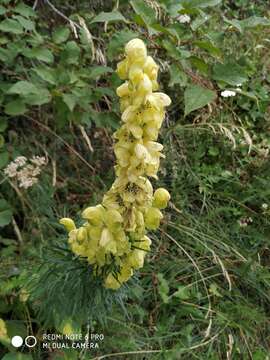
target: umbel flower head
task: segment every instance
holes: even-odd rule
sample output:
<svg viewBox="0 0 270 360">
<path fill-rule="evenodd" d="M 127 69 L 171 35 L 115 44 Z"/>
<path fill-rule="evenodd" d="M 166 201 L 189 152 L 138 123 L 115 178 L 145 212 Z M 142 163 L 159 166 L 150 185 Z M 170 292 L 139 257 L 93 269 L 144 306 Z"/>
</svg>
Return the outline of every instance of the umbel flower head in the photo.
<svg viewBox="0 0 270 360">
<path fill-rule="evenodd" d="M 82 217 L 86 222 L 78 229 L 72 219 L 66 218 L 61 219 L 60 223 L 64 225 L 69 233 L 69 243 L 73 252 L 77 255 L 86 258 L 93 268 L 96 275 L 103 277 L 105 288 L 117 289 L 132 276 L 135 270 L 143 267 L 145 256 L 150 249 L 151 241 L 147 235 L 147 229 L 156 230 L 159 226 L 163 216 L 160 210 L 167 206 L 170 196 L 166 189 L 160 188 L 154 192 L 148 177 L 156 178 L 161 158 L 165 156 L 161 153 L 163 147 L 157 140 L 159 131 L 165 116 L 165 107 L 170 105 L 171 101 L 166 94 L 154 91 L 158 90 L 158 67 L 152 57 L 147 55 L 147 50 L 143 41 L 139 39 L 133 39 L 126 44 L 125 51 L 125 58 L 117 66 L 117 73 L 124 83 L 118 87 L 116 91 L 120 99 L 122 125 L 114 134 L 115 143 L 114 150 L 116 161 L 115 170 L 116 178 L 109 191 L 104 195 L 102 203 L 85 209 L 82 213 Z"/>
</svg>

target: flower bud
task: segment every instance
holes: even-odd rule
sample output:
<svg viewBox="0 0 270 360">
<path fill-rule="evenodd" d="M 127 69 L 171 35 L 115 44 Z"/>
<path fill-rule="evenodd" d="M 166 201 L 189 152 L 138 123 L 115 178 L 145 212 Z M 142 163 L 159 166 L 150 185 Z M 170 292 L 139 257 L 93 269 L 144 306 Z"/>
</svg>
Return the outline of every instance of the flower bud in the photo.
<svg viewBox="0 0 270 360">
<path fill-rule="evenodd" d="M 63 218 L 59 220 L 60 224 L 64 225 L 67 231 L 69 232 L 76 229 L 76 228 L 75 224 L 73 220 L 69 218 Z"/>
<path fill-rule="evenodd" d="M 147 52 L 146 47 L 143 41 L 139 39 L 133 39 L 127 43 L 125 47 L 125 51 L 127 55 L 130 60 L 141 59 L 145 60 L 147 56 Z"/>
<path fill-rule="evenodd" d="M 159 209 L 163 209 L 167 207 L 168 202 L 170 199 L 170 195 L 169 193 L 166 189 L 162 188 L 158 188 L 154 193 L 154 197 L 153 206 L 159 208 Z"/>
<path fill-rule="evenodd" d="M 77 235 L 77 239 L 79 243 L 82 243 L 83 241 L 87 240 L 87 231 L 85 227 L 80 227 L 78 230 Z"/>
<path fill-rule="evenodd" d="M 147 210 L 145 214 L 145 223 L 147 228 L 152 230 L 156 230 L 159 226 L 160 225 L 160 221 L 163 217 L 163 216 L 159 209 L 152 207 Z"/>
<path fill-rule="evenodd" d="M 97 225 L 101 223 L 103 221 L 103 217 L 104 209 L 101 205 L 96 205 L 98 206 L 94 206 L 86 208 L 82 213 L 82 218 L 87 220 L 91 222 L 93 225 Z"/>
</svg>

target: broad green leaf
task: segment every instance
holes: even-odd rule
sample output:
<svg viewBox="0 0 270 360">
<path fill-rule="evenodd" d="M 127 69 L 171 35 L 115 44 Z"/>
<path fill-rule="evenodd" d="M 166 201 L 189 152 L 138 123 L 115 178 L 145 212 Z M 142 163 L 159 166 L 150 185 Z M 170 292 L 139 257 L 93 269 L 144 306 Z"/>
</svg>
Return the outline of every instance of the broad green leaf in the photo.
<svg viewBox="0 0 270 360">
<path fill-rule="evenodd" d="M 235 86 L 242 84 L 248 80 L 248 77 L 242 67 L 236 63 L 232 62 L 224 64 L 218 64 L 214 65 L 213 70 L 213 79 L 218 81 L 222 81 L 230 85 Z"/>
<path fill-rule="evenodd" d="M 7 9 L 1 5 L 0 6 L 0 15 L 4 15 L 7 11 Z"/>
<path fill-rule="evenodd" d="M 22 34 L 24 31 L 22 25 L 17 21 L 13 19 L 6 19 L 0 23 L 0 30 L 4 32 L 7 32 L 15 34 Z"/>
<path fill-rule="evenodd" d="M 75 41 L 68 41 L 65 45 L 64 51 L 63 51 L 61 55 L 62 61 L 63 61 L 68 64 L 78 64 L 79 60 L 80 52 L 80 48 Z"/>
<path fill-rule="evenodd" d="M 127 29 L 125 29 L 118 32 L 114 33 L 112 37 L 110 42 L 109 42 L 107 54 L 109 59 L 111 60 L 112 59 L 119 54 L 122 53 L 124 45 L 129 41 L 133 39 L 138 37 L 138 33 L 136 32 L 131 31 Z"/>
<path fill-rule="evenodd" d="M 22 25 L 24 29 L 31 31 L 33 31 L 35 28 L 35 24 L 34 22 L 19 15 L 16 15 L 12 17 L 14 18 Z"/>
<path fill-rule="evenodd" d="M 206 75 L 208 74 L 209 67 L 207 63 L 202 59 L 196 56 L 193 56 L 189 58 L 189 59 L 192 65 L 196 67 L 200 72 Z"/>
<path fill-rule="evenodd" d="M 34 57 L 41 61 L 43 61 L 47 63 L 52 63 L 54 61 L 54 57 L 51 51 L 45 48 L 36 48 L 38 49 L 33 49 L 32 53 Z"/>
<path fill-rule="evenodd" d="M 29 94 L 23 97 L 24 102 L 30 105 L 42 105 L 50 102 L 51 100 L 51 95 L 49 91 L 45 88 L 37 88 L 37 92 L 35 93 Z"/>
<path fill-rule="evenodd" d="M 254 16 L 253 16 L 246 19 L 242 20 L 239 21 L 240 25 L 244 28 L 251 28 L 259 26 L 270 26 L 270 20 L 266 18 Z"/>
<path fill-rule="evenodd" d="M 49 67 L 45 66 L 39 66 L 41 67 L 34 68 L 33 71 L 41 78 L 45 81 L 53 85 L 56 84 L 56 75 L 55 70 Z"/>
<path fill-rule="evenodd" d="M 6 104 L 4 111 L 7 115 L 14 116 L 24 114 L 26 111 L 27 110 L 25 105 L 23 101 L 18 99 L 10 102 Z"/>
<path fill-rule="evenodd" d="M 7 93 L 10 94 L 18 94 L 23 96 L 26 95 L 34 93 L 37 93 L 38 91 L 37 87 L 32 83 L 28 81 L 18 81 L 18 82 L 11 86 L 8 91 Z"/>
<path fill-rule="evenodd" d="M 91 21 L 91 23 L 103 22 L 118 21 L 127 21 L 125 17 L 118 11 L 115 11 L 111 12 L 102 12 L 95 17 Z"/>
<path fill-rule="evenodd" d="M 0 119 L 0 132 L 4 132 L 6 129 L 8 125 L 7 119 L 3 117 L 1 118 Z"/>
<path fill-rule="evenodd" d="M 56 29 L 53 34 L 52 37 L 53 41 L 57 44 L 60 44 L 68 40 L 68 39 L 70 35 L 70 31 L 68 27 L 61 27 L 57 29 Z"/>
<path fill-rule="evenodd" d="M 207 51 L 212 55 L 215 57 L 220 57 L 222 54 L 221 50 L 215 46 L 209 41 L 195 41 L 194 44 L 198 46 L 198 47 Z"/>
<path fill-rule="evenodd" d="M 11 222 L 12 218 L 12 210 L 10 206 L 6 200 L 2 199 L 0 199 L 0 227 L 6 226 L 7 225 Z M 1 153 L 0 155 L 1 157 Z"/>
<path fill-rule="evenodd" d="M 216 97 L 216 92 L 205 88 L 198 85 L 191 85 L 186 88 L 184 95 L 185 105 L 185 116 L 192 112 L 193 111 L 203 107 L 208 104 L 212 102 Z"/>
<path fill-rule="evenodd" d="M 176 64 L 172 64 L 170 67 L 170 79 L 169 86 L 171 87 L 177 84 L 179 84 L 182 86 L 186 86 L 188 78 L 185 72 Z"/>
<path fill-rule="evenodd" d="M 64 102 L 68 107 L 71 112 L 73 112 L 73 110 L 75 106 L 77 101 L 77 97 L 76 96 L 72 94 L 68 94 L 64 93 L 63 95 L 62 93 L 62 97 Z"/>
<path fill-rule="evenodd" d="M 8 164 L 9 160 L 9 153 L 7 151 L 4 151 L 0 152 L 0 169 L 2 169 Z"/>
<path fill-rule="evenodd" d="M 183 1 L 183 6 L 186 8 L 203 8 L 212 7 L 217 5 L 221 3 L 223 1 L 221 0 L 189 0 L 187 1 Z"/>
<path fill-rule="evenodd" d="M 36 17 L 36 13 L 35 12 L 32 8 L 33 7 L 28 6 L 22 2 L 20 2 L 13 10 L 14 12 L 19 14 L 25 17 Z"/>
<path fill-rule="evenodd" d="M 131 0 L 130 2 L 134 10 L 143 20 L 146 25 L 150 25 L 156 22 L 155 12 L 153 8 L 148 5 L 146 1 L 142 0 Z"/>
<path fill-rule="evenodd" d="M 54 57 L 51 51 L 45 48 L 41 47 L 39 48 L 31 48 L 33 49 L 28 48 L 22 51 L 23 55 L 29 58 L 33 58 L 47 63 L 51 63 L 54 61 Z"/>
<path fill-rule="evenodd" d="M 92 79 L 96 80 L 101 76 L 105 74 L 113 72 L 113 69 L 109 67 L 103 66 L 95 66 L 97 67 L 90 68 L 89 78 Z"/>
<path fill-rule="evenodd" d="M 172 295 L 182 300 L 186 300 L 190 298 L 190 289 L 186 286 L 180 286 L 179 285 L 178 290 Z"/>
</svg>

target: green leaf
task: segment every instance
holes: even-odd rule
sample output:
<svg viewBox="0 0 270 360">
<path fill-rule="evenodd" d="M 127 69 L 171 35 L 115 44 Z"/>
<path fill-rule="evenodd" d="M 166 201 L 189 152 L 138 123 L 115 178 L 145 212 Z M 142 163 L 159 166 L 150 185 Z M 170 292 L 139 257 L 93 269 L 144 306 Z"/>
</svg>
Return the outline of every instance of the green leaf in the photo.
<svg viewBox="0 0 270 360">
<path fill-rule="evenodd" d="M 32 83 L 28 81 L 18 81 L 18 82 L 11 86 L 7 92 L 9 94 L 13 94 L 26 95 L 34 93 L 37 93 L 38 91 L 37 87 Z"/>
<path fill-rule="evenodd" d="M 6 129 L 8 125 L 8 123 L 6 119 L 7 118 L 2 118 L 4 117 L 0 118 L 0 132 L 4 132 Z"/>
<path fill-rule="evenodd" d="M 92 79 L 96 80 L 101 76 L 108 73 L 112 73 L 113 71 L 113 69 L 109 67 L 103 66 L 95 66 L 90 69 L 89 78 Z"/>
<path fill-rule="evenodd" d="M 212 102 L 216 97 L 216 92 L 205 88 L 198 85 L 191 85 L 186 88 L 184 95 L 185 103 L 185 116 L 192 112 L 193 111 L 203 107 L 208 104 Z"/>
<path fill-rule="evenodd" d="M 13 19 L 6 19 L 0 23 L 0 30 L 4 32 L 7 32 L 15 34 L 22 34 L 24 31 L 22 25 L 17 21 Z"/>
<path fill-rule="evenodd" d="M 222 81 L 230 85 L 235 86 L 242 84 L 248 80 L 248 77 L 245 72 L 243 68 L 239 65 L 237 63 L 229 62 L 230 63 L 222 64 L 218 64 L 214 65 L 213 70 L 213 79 L 218 81 Z"/>
<path fill-rule="evenodd" d="M 95 17 L 91 21 L 91 23 L 103 22 L 118 21 L 127 21 L 125 17 L 118 11 L 115 11 L 111 12 L 102 12 Z"/>
<path fill-rule="evenodd" d="M 41 48 L 31 48 L 33 49 L 28 48 L 22 51 L 23 55 L 29 58 L 33 58 L 47 63 L 51 63 L 54 61 L 54 57 L 51 51 L 45 48 L 39 47 Z"/>
<path fill-rule="evenodd" d="M 221 50 L 215 46 L 209 41 L 195 41 L 194 44 L 198 46 L 198 47 L 207 51 L 213 56 L 216 57 L 220 57 L 222 54 Z"/>
<path fill-rule="evenodd" d="M 10 206 L 6 200 L 2 199 L 0 199 L 0 227 L 6 226 L 7 225 L 11 222 L 12 218 L 12 210 Z"/>
<path fill-rule="evenodd" d="M 53 85 L 56 84 L 56 74 L 54 70 L 54 69 L 51 68 L 46 66 L 41 66 L 33 69 L 33 70 L 40 78 L 49 83 Z"/>
<path fill-rule="evenodd" d="M 28 6 L 22 2 L 21 1 L 13 10 L 14 12 L 19 14 L 25 17 L 36 17 L 36 14 L 34 10 L 29 6 Z"/>
<path fill-rule="evenodd" d="M 208 71 L 209 67 L 207 63 L 202 59 L 198 57 L 194 56 L 193 56 L 189 58 L 189 59 L 192 65 L 196 67 L 200 72 L 206 75 L 208 75 Z"/>
<path fill-rule="evenodd" d="M 35 28 L 35 23 L 33 21 L 26 19 L 23 17 L 19 15 L 16 15 L 12 17 L 14 18 L 22 25 L 24 29 L 31 31 L 33 31 Z"/>
<path fill-rule="evenodd" d="M 134 10 L 143 20 L 146 25 L 150 25 L 156 22 L 155 12 L 154 9 L 147 4 L 146 1 L 142 0 L 131 0 L 130 3 L 132 6 Z"/>
<path fill-rule="evenodd" d="M 18 99 L 10 102 L 6 104 L 4 112 L 8 115 L 14 116 L 24 114 L 26 111 L 27 110 L 25 105 L 23 101 Z"/>
<path fill-rule="evenodd" d="M 186 300 L 190 298 L 190 289 L 186 286 L 180 286 L 179 285 L 178 290 L 172 295 L 182 300 Z"/>
<path fill-rule="evenodd" d="M 7 151 L 4 151 L 0 152 L 0 169 L 2 169 L 8 164 L 9 160 L 9 153 Z"/>
<path fill-rule="evenodd" d="M 270 20 L 266 18 L 254 16 L 253 16 L 246 19 L 242 20 L 239 21 L 240 25 L 244 28 L 253 28 L 259 26 L 270 26 Z"/>
<path fill-rule="evenodd" d="M 169 295 L 168 297 L 169 291 L 169 286 L 167 281 L 164 277 L 162 273 L 160 273 L 157 275 L 159 282 L 158 291 L 160 295 L 162 300 L 164 303 L 168 303 L 169 301 Z"/>
<path fill-rule="evenodd" d="M 43 61 L 47 63 L 52 63 L 54 61 L 54 57 L 51 51 L 45 48 L 37 48 L 32 50 L 33 57 L 41 61 Z"/>
<path fill-rule="evenodd" d="M 78 64 L 79 60 L 80 52 L 80 48 L 75 41 L 70 41 L 66 43 L 65 46 L 63 53 L 61 55 L 62 61 L 63 61 L 68 64 Z"/>
<path fill-rule="evenodd" d="M 4 15 L 7 11 L 7 9 L 1 5 L 0 6 L 0 15 Z"/>
<path fill-rule="evenodd" d="M 76 96 L 72 94 L 68 94 L 64 93 L 63 95 L 62 93 L 62 97 L 64 102 L 68 107 L 71 112 L 73 112 L 73 110 L 75 106 L 77 101 L 77 97 Z"/>
<path fill-rule="evenodd" d="M 53 41 L 57 44 L 60 44 L 68 40 L 68 39 L 70 35 L 70 31 L 68 27 L 61 27 L 57 29 L 56 29 L 53 34 L 52 37 Z"/>
<path fill-rule="evenodd" d="M 177 84 L 179 84 L 182 86 L 186 86 L 187 84 L 187 80 L 188 78 L 185 72 L 176 64 L 172 64 L 170 67 L 170 79 L 169 86 L 171 87 Z"/>
<path fill-rule="evenodd" d="M 45 88 L 37 88 L 37 92 L 36 93 L 32 93 L 27 95 L 23 97 L 24 102 L 30 105 L 36 105 L 36 106 L 45 104 L 50 102 L 51 100 L 51 95 L 49 91 Z"/>
<path fill-rule="evenodd" d="M 217 5 L 221 3 L 223 1 L 221 0 L 191 0 L 183 2 L 183 6 L 186 8 L 203 8 L 212 7 Z"/>
</svg>

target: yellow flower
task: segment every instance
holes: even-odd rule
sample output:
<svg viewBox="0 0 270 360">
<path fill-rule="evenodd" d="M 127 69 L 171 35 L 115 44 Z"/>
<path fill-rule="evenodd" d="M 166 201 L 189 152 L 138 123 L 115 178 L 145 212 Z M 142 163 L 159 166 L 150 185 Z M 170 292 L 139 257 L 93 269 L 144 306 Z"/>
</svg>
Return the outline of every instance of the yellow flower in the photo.
<svg viewBox="0 0 270 360">
<path fill-rule="evenodd" d="M 3 319 L 0 318 L 0 340 L 2 339 L 6 339 L 6 340 L 8 339 L 8 335 L 6 325 Z"/>
<path fill-rule="evenodd" d="M 167 207 L 168 202 L 170 199 L 170 195 L 168 191 L 166 189 L 162 188 L 158 188 L 154 193 L 154 195 L 153 206 L 159 208 L 159 209 L 163 209 Z"/>
<path fill-rule="evenodd" d="M 108 288 L 115 290 L 117 290 L 121 285 L 121 283 L 110 273 L 106 278 L 104 284 L 105 287 Z"/>
<path fill-rule="evenodd" d="M 99 225 L 103 220 L 104 213 L 104 209 L 101 204 L 96 206 L 92 206 L 85 209 L 82 213 L 82 218 L 87 220 L 94 225 Z"/>
<path fill-rule="evenodd" d="M 125 52 L 127 56 L 130 61 L 138 61 L 136 62 L 142 61 L 144 62 L 145 61 L 147 56 L 147 52 L 146 47 L 143 41 L 139 39 L 134 39 L 130 41 L 129 41 L 125 47 Z"/>
<path fill-rule="evenodd" d="M 76 229 L 76 228 L 75 224 L 73 220 L 69 218 L 63 218 L 59 220 L 60 224 L 64 225 L 67 231 L 69 232 L 75 229 Z"/>
<path fill-rule="evenodd" d="M 147 210 L 145 214 L 145 223 L 147 228 L 152 230 L 156 230 L 159 226 L 160 225 L 160 221 L 163 217 L 163 216 L 159 209 L 152 207 Z"/>
</svg>

